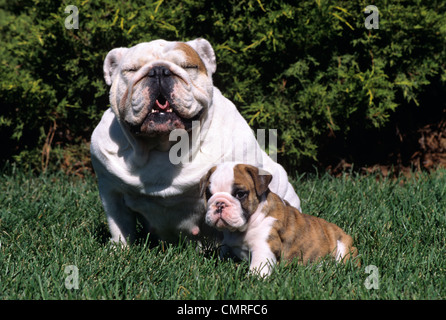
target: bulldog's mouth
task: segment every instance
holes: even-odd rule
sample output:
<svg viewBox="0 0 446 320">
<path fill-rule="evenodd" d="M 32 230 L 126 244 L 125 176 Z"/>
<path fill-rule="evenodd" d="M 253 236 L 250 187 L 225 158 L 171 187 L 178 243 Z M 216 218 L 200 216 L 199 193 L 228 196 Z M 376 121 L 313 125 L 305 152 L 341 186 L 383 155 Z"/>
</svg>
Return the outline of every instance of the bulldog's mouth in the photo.
<svg viewBox="0 0 446 320">
<path fill-rule="evenodd" d="M 151 114 L 154 113 L 172 113 L 173 111 L 173 110 L 169 102 L 164 96 L 160 95 L 156 100 L 154 106 L 152 107 Z"/>
<path fill-rule="evenodd" d="M 202 110 L 195 116 L 191 118 L 185 118 L 179 115 L 176 110 L 175 105 L 173 104 L 161 94 L 159 94 L 143 122 L 139 125 L 130 125 L 130 129 L 135 135 L 153 137 L 167 134 L 176 129 L 183 129 L 187 131 L 190 131 L 192 127 L 192 122 L 195 120 L 199 120 Z"/>
</svg>

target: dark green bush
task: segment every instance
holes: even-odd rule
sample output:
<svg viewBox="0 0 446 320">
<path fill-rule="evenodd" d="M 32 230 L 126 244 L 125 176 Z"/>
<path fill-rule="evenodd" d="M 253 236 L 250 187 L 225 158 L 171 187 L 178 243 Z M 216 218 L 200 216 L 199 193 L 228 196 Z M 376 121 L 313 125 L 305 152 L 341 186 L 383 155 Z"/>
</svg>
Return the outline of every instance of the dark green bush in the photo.
<svg viewBox="0 0 446 320">
<path fill-rule="evenodd" d="M 134 45 L 139 42 L 162 38 L 169 40 L 188 40 L 202 36 L 212 43 L 216 52 L 218 65 L 214 82 L 238 107 L 253 128 L 278 128 L 280 156 L 284 163 L 295 167 L 316 160 L 321 143 L 330 135 L 348 136 L 349 132 L 385 127 L 394 110 L 414 103 L 423 109 L 422 94 L 430 84 L 445 88 L 446 4 L 442 1 L 301 1 L 259 0 L 215 1 L 211 0 L 127 1 L 70 1 L 7 0 L 0 11 L 0 105 L 0 139 L 3 149 L 3 160 L 14 159 L 23 164 L 45 168 L 54 161 L 65 162 L 63 150 L 70 150 L 72 145 L 86 145 L 90 135 L 108 104 L 108 90 L 102 77 L 102 63 L 108 51 L 114 47 Z M 371 3 L 379 8 L 379 29 L 366 30 L 364 8 Z M 79 29 L 65 29 L 64 22 L 68 15 L 64 10 L 67 5 L 76 5 L 79 10 Z M 444 108 L 444 102 L 439 101 L 437 108 Z"/>
</svg>

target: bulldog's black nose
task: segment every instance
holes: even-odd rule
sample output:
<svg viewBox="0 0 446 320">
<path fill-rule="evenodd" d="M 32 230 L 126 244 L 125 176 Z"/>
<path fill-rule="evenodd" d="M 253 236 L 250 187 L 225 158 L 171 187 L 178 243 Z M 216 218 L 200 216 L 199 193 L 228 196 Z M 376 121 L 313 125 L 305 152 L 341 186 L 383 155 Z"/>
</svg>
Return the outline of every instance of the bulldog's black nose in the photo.
<svg viewBox="0 0 446 320">
<path fill-rule="evenodd" d="M 172 75 L 171 71 L 166 67 L 164 66 L 155 66 L 149 71 L 148 76 L 151 77 L 167 77 Z"/>
</svg>

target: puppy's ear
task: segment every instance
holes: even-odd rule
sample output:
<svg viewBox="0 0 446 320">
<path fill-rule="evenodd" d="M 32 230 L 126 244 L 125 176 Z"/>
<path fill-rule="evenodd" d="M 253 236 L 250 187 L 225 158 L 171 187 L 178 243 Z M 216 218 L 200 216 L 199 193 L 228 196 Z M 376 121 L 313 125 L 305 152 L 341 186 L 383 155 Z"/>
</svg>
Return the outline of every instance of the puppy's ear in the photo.
<svg viewBox="0 0 446 320">
<path fill-rule="evenodd" d="M 257 196 L 260 196 L 268 190 L 269 183 L 270 183 L 272 179 L 272 175 L 270 174 L 266 171 L 250 165 L 246 165 L 245 168 L 246 172 L 250 175 L 254 183 L 255 188 Z"/>
<path fill-rule="evenodd" d="M 197 52 L 204 63 L 208 72 L 209 72 L 209 76 L 210 76 L 215 73 L 216 69 L 216 59 L 214 51 L 210 43 L 206 40 L 202 38 L 200 38 L 187 42 L 186 43 L 190 46 Z"/>
<path fill-rule="evenodd" d="M 124 54 L 128 49 L 129 48 L 115 48 L 110 51 L 107 55 L 104 61 L 103 72 L 104 70 L 104 77 L 107 84 L 107 85 L 111 85 L 116 71 Z"/>
<path fill-rule="evenodd" d="M 205 191 L 209 183 L 209 180 L 212 174 L 216 169 L 216 166 L 214 166 L 201 178 L 199 186 L 199 193 L 200 197 L 203 197 L 205 193 Z"/>
</svg>

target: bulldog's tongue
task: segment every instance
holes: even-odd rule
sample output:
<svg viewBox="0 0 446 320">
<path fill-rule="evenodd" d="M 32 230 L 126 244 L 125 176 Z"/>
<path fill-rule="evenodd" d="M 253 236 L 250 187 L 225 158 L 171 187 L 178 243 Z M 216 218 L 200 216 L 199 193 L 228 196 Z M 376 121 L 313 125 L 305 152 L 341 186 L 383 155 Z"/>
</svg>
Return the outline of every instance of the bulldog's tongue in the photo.
<svg viewBox="0 0 446 320">
<path fill-rule="evenodd" d="M 158 98 L 156 101 L 156 105 L 160 110 L 164 111 L 168 109 L 170 105 L 169 106 L 169 102 L 166 99 L 162 98 Z"/>
</svg>

